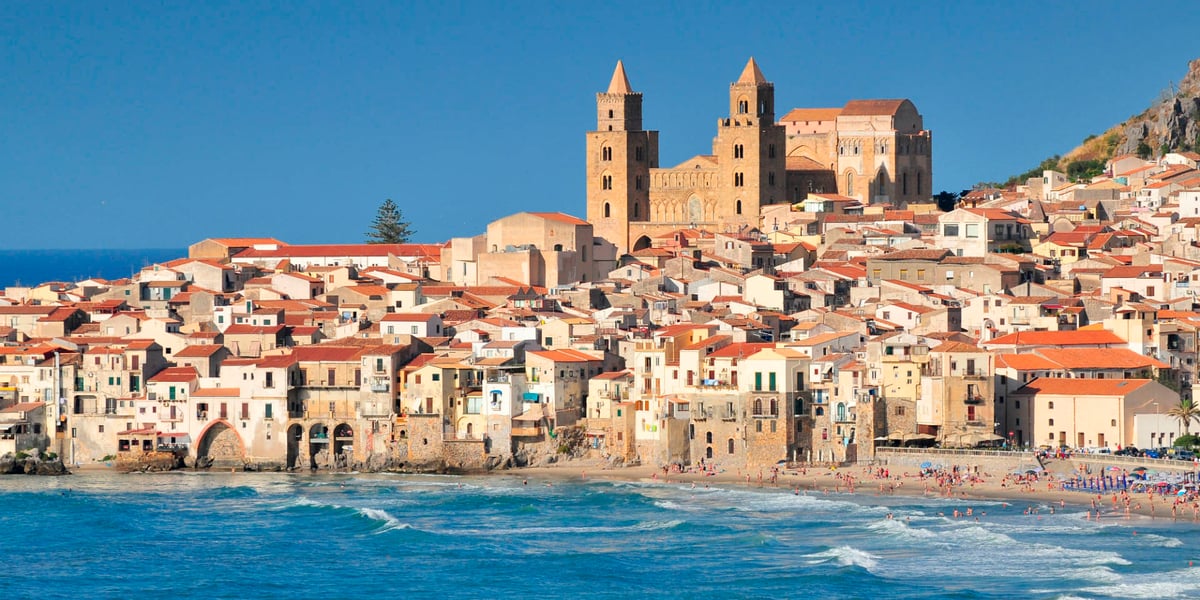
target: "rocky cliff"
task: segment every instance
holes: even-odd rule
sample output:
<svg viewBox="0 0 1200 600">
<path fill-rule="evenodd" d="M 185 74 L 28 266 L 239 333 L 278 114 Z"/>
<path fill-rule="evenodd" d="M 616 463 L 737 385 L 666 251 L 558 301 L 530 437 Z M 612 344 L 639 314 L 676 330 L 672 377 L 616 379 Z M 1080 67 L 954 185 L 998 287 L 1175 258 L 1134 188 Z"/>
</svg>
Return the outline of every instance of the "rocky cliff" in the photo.
<svg viewBox="0 0 1200 600">
<path fill-rule="evenodd" d="M 1120 135 L 1120 140 L 1115 149 L 1115 154 L 1137 153 L 1139 146 L 1144 143 L 1154 155 L 1160 154 L 1163 149 L 1170 151 L 1181 151 L 1200 150 L 1200 59 L 1190 61 L 1187 73 L 1177 86 L 1164 91 L 1153 105 L 1145 111 L 1114 127 L 1109 131 Z"/>
</svg>

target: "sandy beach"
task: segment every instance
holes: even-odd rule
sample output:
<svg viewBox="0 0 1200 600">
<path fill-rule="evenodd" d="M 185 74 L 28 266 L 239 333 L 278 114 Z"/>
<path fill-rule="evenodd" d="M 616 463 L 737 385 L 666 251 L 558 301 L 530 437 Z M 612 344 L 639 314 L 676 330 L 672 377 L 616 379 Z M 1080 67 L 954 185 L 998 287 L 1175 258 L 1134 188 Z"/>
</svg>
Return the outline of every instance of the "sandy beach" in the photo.
<svg viewBox="0 0 1200 600">
<path fill-rule="evenodd" d="M 899 496 L 945 498 L 948 502 L 945 516 L 965 518 L 986 518 L 986 513 L 972 508 L 972 500 L 1005 503 L 1005 510 L 1018 510 L 1034 516 L 1067 508 L 1089 511 L 1089 519 L 1112 521 L 1147 517 L 1200 524 L 1200 507 L 1193 503 L 1182 504 L 1173 515 L 1174 498 L 1142 493 L 1123 496 L 1120 492 L 1099 494 L 1063 489 L 1061 475 L 1049 473 L 1034 481 L 1019 484 L 1011 475 L 981 471 L 966 480 L 939 487 L 936 477 L 921 477 L 919 469 L 903 469 L 880 472 L 880 467 L 858 466 L 832 468 L 820 467 L 781 470 L 773 480 L 770 472 L 752 472 L 719 470 L 715 473 L 685 472 L 665 472 L 660 468 L 645 466 L 613 468 L 599 460 L 571 460 L 548 466 L 518 468 L 508 471 L 495 472 L 494 476 L 517 478 L 527 481 L 529 485 L 552 485 L 556 481 L 594 479 L 656 483 L 666 485 L 761 488 L 786 493 L 813 495 L 855 494 L 869 501 L 870 497 Z"/>
</svg>

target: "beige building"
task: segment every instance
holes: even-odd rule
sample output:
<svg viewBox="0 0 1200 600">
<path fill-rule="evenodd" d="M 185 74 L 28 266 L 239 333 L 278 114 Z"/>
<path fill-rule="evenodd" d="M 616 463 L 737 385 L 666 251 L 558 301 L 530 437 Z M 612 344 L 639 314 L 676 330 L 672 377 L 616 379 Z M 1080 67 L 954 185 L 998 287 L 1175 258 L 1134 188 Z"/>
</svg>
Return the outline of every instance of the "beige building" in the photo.
<svg viewBox="0 0 1200 600">
<path fill-rule="evenodd" d="M 1030 382 L 1012 394 L 1011 398 L 1029 403 L 1031 439 L 1034 445 L 1066 446 L 1079 448 L 1128 446 L 1134 444 L 1137 434 L 1134 425 L 1135 415 L 1146 415 L 1178 405 L 1179 395 L 1159 383 L 1146 379 L 1093 379 L 1039 378 Z"/>
<path fill-rule="evenodd" d="M 730 233 L 763 227 L 763 210 L 770 205 L 803 201 L 811 191 L 854 197 L 861 202 L 899 204 L 928 197 L 932 187 L 931 136 L 910 100 L 851 101 L 841 109 L 815 109 L 813 114 L 795 111 L 776 123 L 774 88 L 753 59 L 749 60 L 737 81 L 729 85 L 729 116 L 719 118 L 711 153 L 694 156 L 673 167 L 659 168 L 658 132 L 642 129 L 642 94 L 632 90 L 622 64 L 618 63 L 607 92 L 597 94 L 597 129 L 587 133 L 587 216 L 598 236 L 615 244 L 618 255 L 649 247 L 655 237 L 675 229 L 694 228 Z"/>
</svg>

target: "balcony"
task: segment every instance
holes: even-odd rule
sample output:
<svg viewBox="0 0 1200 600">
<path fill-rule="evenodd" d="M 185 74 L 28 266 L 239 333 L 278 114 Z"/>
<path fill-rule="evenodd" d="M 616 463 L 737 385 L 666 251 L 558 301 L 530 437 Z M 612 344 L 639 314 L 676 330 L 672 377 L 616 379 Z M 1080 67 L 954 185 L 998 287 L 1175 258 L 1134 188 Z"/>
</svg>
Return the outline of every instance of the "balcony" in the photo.
<svg viewBox="0 0 1200 600">
<path fill-rule="evenodd" d="M 373 378 L 370 383 L 370 392 L 385 393 L 390 390 L 390 381 L 386 378 Z"/>
<path fill-rule="evenodd" d="M 983 396 L 979 395 L 969 395 L 964 398 L 964 403 L 968 405 L 980 405 L 984 404 L 984 400 Z"/>
</svg>

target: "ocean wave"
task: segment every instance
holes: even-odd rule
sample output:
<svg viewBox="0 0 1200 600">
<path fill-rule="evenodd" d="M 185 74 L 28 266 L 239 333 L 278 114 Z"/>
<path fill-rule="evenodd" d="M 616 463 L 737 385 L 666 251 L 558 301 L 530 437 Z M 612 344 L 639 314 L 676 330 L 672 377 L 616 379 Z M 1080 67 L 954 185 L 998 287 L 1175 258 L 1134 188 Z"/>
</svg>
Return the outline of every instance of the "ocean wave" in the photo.
<svg viewBox="0 0 1200 600">
<path fill-rule="evenodd" d="M 399 529 L 412 529 L 410 524 L 402 522 L 384 510 L 372 508 L 357 508 L 356 511 L 359 515 L 368 519 L 382 523 L 382 526 L 374 533 L 378 534 Z"/>
<path fill-rule="evenodd" d="M 1154 534 L 1139 534 L 1138 538 L 1141 542 L 1156 546 L 1170 548 L 1182 547 L 1184 544 L 1180 539 Z"/>
<path fill-rule="evenodd" d="M 804 558 L 810 559 L 808 564 L 820 564 L 832 562 L 844 567 L 856 566 L 871 572 L 877 567 L 879 557 L 862 550 L 849 546 L 839 546 L 817 553 L 805 555 Z"/>
<path fill-rule="evenodd" d="M 657 520 L 642 521 L 631 525 L 621 526 L 537 526 L 510 528 L 486 529 L 456 529 L 435 532 L 452 535 L 470 535 L 482 537 L 494 536 L 558 534 L 573 534 L 620 533 L 640 531 L 651 531 L 671 529 L 684 525 L 685 521 L 676 519 L 663 521 Z"/>
<path fill-rule="evenodd" d="M 914 539 L 930 539 L 937 538 L 938 534 L 932 531 L 925 529 L 912 527 L 898 519 L 895 518 L 876 521 L 866 526 L 867 530 L 891 536 Z"/>
</svg>

